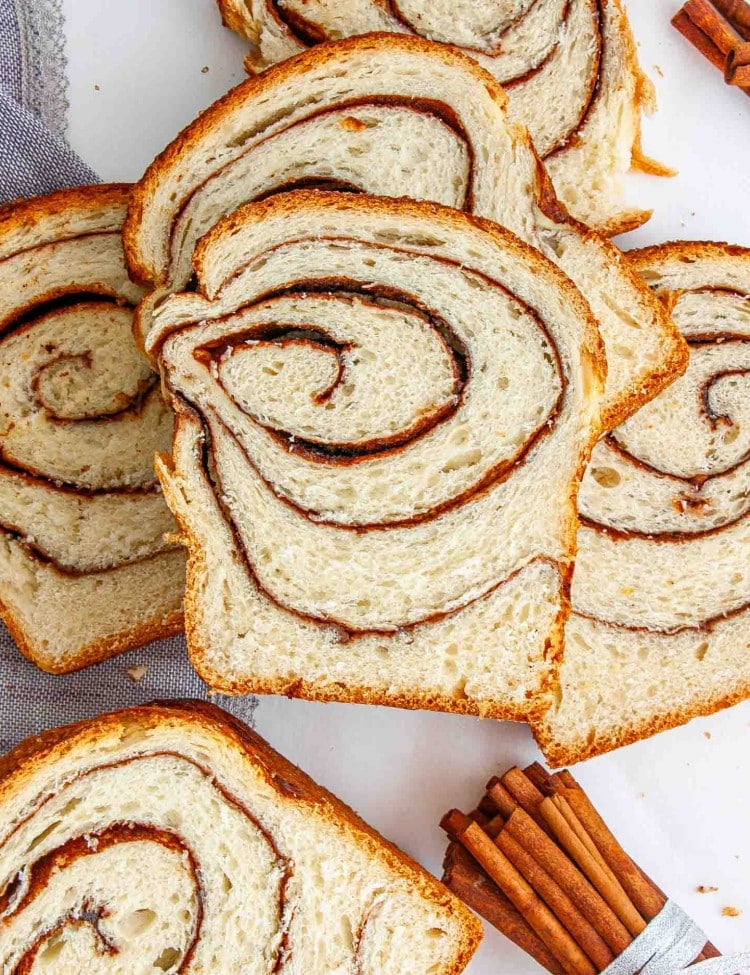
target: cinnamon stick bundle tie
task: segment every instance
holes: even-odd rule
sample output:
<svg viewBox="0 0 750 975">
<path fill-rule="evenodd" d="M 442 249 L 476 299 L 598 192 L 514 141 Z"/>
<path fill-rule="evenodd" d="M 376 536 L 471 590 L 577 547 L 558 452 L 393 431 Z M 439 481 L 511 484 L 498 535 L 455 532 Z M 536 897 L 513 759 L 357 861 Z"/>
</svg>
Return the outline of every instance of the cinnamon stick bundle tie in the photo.
<svg viewBox="0 0 750 975">
<path fill-rule="evenodd" d="M 750 953 L 723 958 L 697 926 L 652 882 L 622 848 L 574 777 L 567 770 L 552 775 L 537 763 L 522 771 L 517 768 L 489 780 L 480 809 L 468 816 L 454 809 L 440 823 L 453 840 L 446 857 L 444 882 L 554 975 L 680 975 L 750 975 Z"/>
<path fill-rule="evenodd" d="M 683 972 L 693 975 L 750 975 L 750 952 L 729 956 L 722 956 L 691 964 L 706 941 L 706 936 L 678 905 L 668 900 L 660 912 L 637 938 L 605 969 L 602 975 L 676 975 Z"/>
</svg>

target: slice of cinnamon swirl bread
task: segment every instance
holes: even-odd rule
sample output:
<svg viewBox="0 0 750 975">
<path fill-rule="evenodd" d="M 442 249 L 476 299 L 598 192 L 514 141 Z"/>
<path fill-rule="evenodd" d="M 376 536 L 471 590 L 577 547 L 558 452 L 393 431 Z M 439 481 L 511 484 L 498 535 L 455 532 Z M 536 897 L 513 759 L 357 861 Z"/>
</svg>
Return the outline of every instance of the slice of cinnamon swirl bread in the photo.
<svg viewBox="0 0 750 975">
<path fill-rule="evenodd" d="M 168 501 L 182 528 L 189 553 L 186 627 L 192 662 L 210 685 L 232 692 L 281 693 L 315 699 L 395 704 L 521 719 L 546 708 L 556 671 L 576 529 L 575 496 L 582 469 L 598 434 L 604 358 L 593 318 L 574 286 L 548 260 L 500 227 L 437 205 L 299 190 L 251 205 L 222 220 L 197 246 L 195 264 L 199 294 L 177 294 L 157 307 L 147 349 L 158 358 L 178 416 L 173 454 L 156 465 Z"/>
<path fill-rule="evenodd" d="M 0 584 L 0 613 L 23 652 L 42 669 L 63 673 L 181 629 L 184 553 L 163 537 L 175 526 L 156 484 L 152 457 L 169 446 L 174 418 L 160 395 L 158 377 L 138 351 L 131 334 L 133 309 L 143 292 L 128 280 L 120 233 L 129 194 L 128 186 L 103 186 L 67 191 L 9 206 L 0 211 Z"/>
<path fill-rule="evenodd" d="M 573 612 L 566 630 L 566 647 L 558 702 L 536 732 L 547 756 L 557 765 L 574 762 L 722 708 L 750 695 L 750 369 L 750 251 L 721 244 L 675 243 L 632 253 L 632 264 L 667 305 L 691 348 L 687 374 L 596 446 L 579 498 L 582 523 L 572 594 Z"/>
<path fill-rule="evenodd" d="M 644 223 L 651 212 L 629 209 L 623 202 L 623 178 L 632 165 L 663 174 L 669 171 L 643 158 L 640 152 L 640 124 L 642 112 L 654 108 L 653 88 L 639 67 L 634 40 L 620 0 L 470 0 L 456 4 L 431 0 L 365 0 L 343 4 L 336 0 L 217 0 L 226 24 L 252 41 L 253 47 L 247 61 L 249 71 L 261 71 L 322 41 L 382 31 L 419 36 L 461 48 L 497 79 L 508 93 L 510 118 L 528 127 L 539 155 L 544 159 L 558 195 L 576 218 L 607 233 L 619 233 Z"/>
<path fill-rule="evenodd" d="M 131 709 L 53 731 L 26 742 L 0 762 L 0 968 L 4 973 L 45 972 L 68 975 L 101 970 L 116 975 L 156 971 L 221 975 L 354 972 L 370 975 L 460 975 L 481 939 L 481 923 L 443 885 L 367 826 L 348 808 L 271 749 L 261 738 L 220 709 L 201 702 L 172 702 Z"/>
<path fill-rule="evenodd" d="M 151 310 L 168 292 L 184 289 L 190 280 L 192 251 L 199 237 L 241 204 L 286 189 L 313 184 L 380 195 L 434 200 L 497 221 L 548 256 L 564 270 L 586 297 L 599 323 L 609 362 L 604 421 L 607 429 L 617 424 L 683 370 L 688 358 L 684 343 L 663 308 L 622 259 L 620 252 L 607 240 L 573 222 L 558 201 L 524 130 L 506 120 L 504 93 L 492 77 L 466 56 L 420 38 L 383 35 L 322 46 L 242 84 L 202 115 L 154 162 L 136 189 L 125 230 L 126 250 L 133 274 L 157 290 L 143 307 L 141 329 L 148 331 Z"/>
</svg>

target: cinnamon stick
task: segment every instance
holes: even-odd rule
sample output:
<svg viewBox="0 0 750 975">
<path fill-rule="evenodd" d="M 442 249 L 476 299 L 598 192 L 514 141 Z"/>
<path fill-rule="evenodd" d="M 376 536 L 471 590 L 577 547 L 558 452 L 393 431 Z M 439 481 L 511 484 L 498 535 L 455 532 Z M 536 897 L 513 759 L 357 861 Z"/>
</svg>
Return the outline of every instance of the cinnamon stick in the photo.
<svg viewBox="0 0 750 975">
<path fill-rule="evenodd" d="M 714 42 L 698 27 L 692 21 L 682 8 L 672 19 L 672 25 L 715 67 L 723 72 L 726 58 Z"/>
<path fill-rule="evenodd" d="M 551 779 L 558 779 L 562 785 L 571 788 L 580 788 L 580 786 L 567 768 L 557 773 Z"/>
<path fill-rule="evenodd" d="M 565 892 L 527 850 L 516 841 L 510 833 L 501 829 L 494 842 L 513 865 L 545 902 L 568 931 L 582 950 L 600 971 L 607 967 L 614 959 L 614 955 L 596 930 L 585 918 Z"/>
<path fill-rule="evenodd" d="M 464 902 L 534 959 L 552 975 L 565 975 L 564 970 L 507 898 L 460 844 L 450 843 L 444 861 L 443 882 Z"/>
<path fill-rule="evenodd" d="M 622 953 L 632 940 L 628 931 L 601 896 L 555 843 L 524 810 L 518 808 L 508 820 L 504 828 L 513 837 L 540 863 L 544 864 L 547 871 L 559 886 L 565 891 L 581 913 L 590 923 L 615 955 Z"/>
<path fill-rule="evenodd" d="M 468 816 L 454 809 L 440 824 L 465 850 L 452 843 L 446 861 L 446 881 L 462 897 L 530 953 L 554 975 L 592 975 L 607 968 L 662 910 L 667 898 L 620 846 L 572 774 L 566 770 L 552 775 L 537 762 L 523 771 L 515 767 L 500 778 L 491 779 L 480 809 Z M 720 955 L 709 942 L 695 961 Z"/>
<path fill-rule="evenodd" d="M 504 826 L 505 821 L 503 817 L 498 814 L 490 820 L 488 822 L 484 827 L 485 832 L 493 839 L 497 836 Z"/>
<path fill-rule="evenodd" d="M 574 789 L 567 788 L 561 794 L 576 814 L 635 907 L 647 921 L 652 919 L 662 910 L 667 898 L 647 881 L 641 871 L 624 850 L 609 829 L 581 787 Z"/>
<path fill-rule="evenodd" d="M 591 854 L 594 857 L 599 861 L 602 866 L 608 869 L 608 866 L 598 849 L 594 841 L 589 835 L 583 825 L 574 811 L 563 796 L 562 792 L 558 792 L 551 798 L 556 807 L 563 816 L 571 828 Z"/>
<path fill-rule="evenodd" d="M 498 777 L 494 777 L 486 784 L 488 804 L 506 818 L 510 817 L 518 806 L 517 802 L 504 786 Z M 483 803 L 480 803 L 480 808 L 484 808 Z"/>
<path fill-rule="evenodd" d="M 685 0 L 682 10 L 693 24 L 697 28 L 710 39 L 724 57 L 738 44 L 737 36 L 725 19 L 719 14 L 712 3 L 707 0 Z"/>
<path fill-rule="evenodd" d="M 486 834 L 477 823 L 458 810 L 452 810 L 441 820 L 441 826 L 453 838 L 462 844 L 500 888 L 527 923 L 555 957 L 567 975 L 597 975 L 597 970 L 568 932 L 503 853 Z"/>
<path fill-rule="evenodd" d="M 537 809 L 544 796 L 533 784 L 527 776 L 517 767 L 513 767 L 501 777 L 500 782 L 522 808 L 534 818 L 538 816 Z"/>
<path fill-rule="evenodd" d="M 578 866 L 634 938 L 645 929 L 646 923 L 630 901 L 623 888 L 609 868 L 603 866 L 599 859 L 593 856 L 570 827 L 551 799 L 547 797 L 542 802 L 539 808 L 558 842 Z"/>
<path fill-rule="evenodd" d="M 527 765 L 523 772 L 527 779 L 544 795 L 550 795 L 547 791 L 549 780 L 554 776 L 539 762 L 533 762 L 531 765 Z"/>
<path fill-rule="evenodd" d="M 750 41 L 750 5 L 744 0 L 713 0 L 713 4 L 744 40 Z"/>
<path fill-rule="evenodd" d="M 708 0 L 688 0 L 672 19 L 673 26 L 708 60 L 723 73 L 727 70 L 729 57 L 740 44 L 739 39 L 729 25 L 717 12 Z M 741 90 L 750 96 L 750 87 L 739 86 Z"/>
<path fill-rule="evenodd" d="M 727 57 L 725 68 L 725 80 L 728 84 L 742 88 L 750 88 L 750 41 L 738 46 L 730 51 Z"/>
<path fill-rule="evenodd" d="M 569 772 L 566 772 L 565 787 L 556 793 L 566 800 L 596 845 L 605 861 L 618 879 L 634 906 L 647 921 L 651 920 L 660 912 L 667 900 L 666 896 L 650 878 L 632 860 L 613 835 L 585 792 Z M 709 942 L 702 953 L 702 957 L 718 957 L 721 953 Z"/>
<path fill-rule="evenodd" d="M 562 784 L 559 773 L 549 773 L 538 761 L 524 768 L 524 773 L 527 777 L 544 796 L 550 794 L 551 784 L 556 781 L 560 784 Z"/>
</svg>

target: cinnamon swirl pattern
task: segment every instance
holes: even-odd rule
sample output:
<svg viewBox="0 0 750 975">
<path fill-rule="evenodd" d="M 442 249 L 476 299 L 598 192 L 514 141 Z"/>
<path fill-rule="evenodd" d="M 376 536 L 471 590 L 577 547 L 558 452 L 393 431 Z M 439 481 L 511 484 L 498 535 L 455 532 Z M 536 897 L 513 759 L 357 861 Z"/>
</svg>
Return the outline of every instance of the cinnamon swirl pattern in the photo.
<svg viewBox="0 0 750 975">
<path fill-rule="evenodd" d="M 286 972 L 429 973 L 459 975 L 481 938 L 481 926 L 465 907 L 420 868 L 397 851 L 245 727 L 211 705 L 186 702 L 132 709 L 59 730 L 23 745 L 4 760 L 4 778 L 0 779 L 0 969 L 8 975 L 97 971 L 126 975 L 136 971 L 257 975 Z"/>
<path fill-rule="evenodd" d="M 132 334 L 133 308 L 143 292 L 129 281 L 124 261 L 120 231 L 128 200 L 128 187 L 106 186 L 60 193 L 7 208 L 0 217 L 0 610 L 22 650 L 43 669 L 65 672 L 180 629 L 184 560 L 182 553 L 163 539 L 175 526 L 156 484 L 152 457 L 170 445 L 173 419 L 160 394 L 158 378 L 137 349 Z"/>
<path fill-rule="evenodd" d="M 567 626 L 560 701 L 540 729 L 541 743 L 556 763 L 571 762 L 721 708 L 750 694 L 750 515 L 750 252 L 720 244 L 677 243 L 633 253 L 633 264 L 669 308 L 691 349 L 687 374 L 596 446 L 578 499 L 582 522 L 572 596 L 574 612 Z"/>
<path fill-rule="evenodd" d="M 158 307 L 147 350 L 158 358 L 178 416 L 172 463 L 156 468 L 189 547 L 187 629 L 192 662 L 209 684 L 232 691 L 282 693 L 318 699 L 370 701 L 519 718 L 544 708 L 555 667 L 575 528 L 574 495 L 580 472 L 598 431 L 603 359 L 596 328 L 580 295 L 552 265 L 506 232 L 439 206 L 299 190 L 248 207 L 220 223 L 198 246 L 194 262 L 201 294 L 178 294 Z"/>
<path fill-rule="evenodd" d="M 553 193 L 548 178 L 525 133 L 509 123 L 504 112 L 505 95 L 493 78 L 469 59 L 447 48 L 412 36 L 382 35 L 348 40 L 311 51 L 245 82 L 204 113 L 156 160 L 136 188 L 124 233 L 129 264 L 135 276 L 156 290 L 139 313 L 142 336 L 150 329 L 152 309 L 169 293 L 190 286 L 192 251 L 201 235 L 242 204 L 287 190 L 313 185 L 376 195 L 432 200 L 496 221 L 542 252 L 565 271 L 586 298 L 600 326 L 609 364 L 604 412 L 605 426 L 611 428 L 649 399 L 686 366 L 687 350 L 661 305 L 629 269 L 612 243 L 570 220 Z"/>
<path fill-rule="evenodd" d="M 421 37 L 460 48 L 493 76 L 508 92 L 510 117 L 528 128 L 539 155 L 545 160 L 559 196 L 576 218 L 607 233 L 619 233 L 645 222 L 651 213 L 626 208 L 622 203 L 623 177 L 631 167 L 631 156 L 657 173 L 665 171 L 641 159 L 639 148 L 640 119 L 643 108 L 652 109 L 652 87 L 640 70 L 630 27 L 619 0 L 464 0 L 454 3 L 419 0 L 366 0 L 344 4 L 329 0 L 217 0 L 226 25 L 250 39 L 253 46 L 247 61 L 248 71 L 259 72 L 318 43 L 373 32 L 389 32 Z"/>
</svg>

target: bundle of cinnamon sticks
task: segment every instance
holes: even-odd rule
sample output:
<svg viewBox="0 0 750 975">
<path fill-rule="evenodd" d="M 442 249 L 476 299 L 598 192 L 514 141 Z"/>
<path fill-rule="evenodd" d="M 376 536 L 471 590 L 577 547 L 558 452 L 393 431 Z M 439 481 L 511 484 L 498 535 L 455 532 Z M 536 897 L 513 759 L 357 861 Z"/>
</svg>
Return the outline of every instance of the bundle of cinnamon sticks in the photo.
<svg viewBox="0 0 750 975">
<path fill-rule="evenodd" d="M 491 779 L 478 809 L 469 815 L 453 809 L 440 822 L 453 841 L 446 855 L 443 881 L 455 894 L 555 975 L 597 975 L 615 959 L 663 908 L 667 897 L 637 866 L 619 844 L 569 771 L 551 774 L 537 763 L 525 769 L 513 768 L 500 778 Z M 709 942 L 695 961 L 720 955 Z"/>
<path fill-rule="evenodd" d="M 742 0 L 688 0 L 673 18 L 672 23 L 682 35 L 716 67 L 723 72 L 726 83 L 738 87 L 750 96 L 750 4 Z"/>
</svg>

